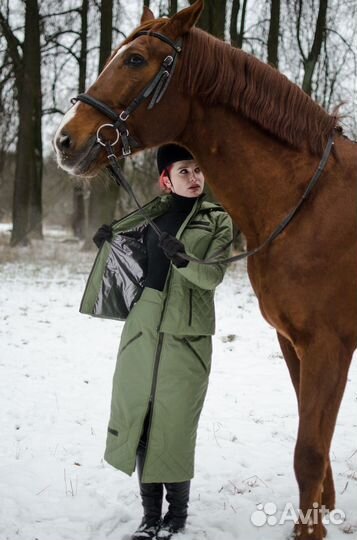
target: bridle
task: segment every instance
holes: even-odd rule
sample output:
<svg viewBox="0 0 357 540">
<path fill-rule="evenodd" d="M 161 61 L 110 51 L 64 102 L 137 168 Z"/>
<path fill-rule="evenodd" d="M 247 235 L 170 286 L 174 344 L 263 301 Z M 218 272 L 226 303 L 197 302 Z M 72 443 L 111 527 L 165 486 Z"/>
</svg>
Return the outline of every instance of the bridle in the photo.
<svg viewBox="0 0 357 540">
<path fill-rule="evenodd" d="M 173 54 L 165 57 L 158 72 L 151 81 L 147 84 L 139 95 L 119 114 L 102 102 L 85 93 L 81 93 L 76 97 L 71 99 L 71 103 L 74 104 L 78 101 L 90 105 L 109 118 L 114 123 L 110 123 L 103 124 L 98 128 L 96 136 L 98 143 L 105 147 L 107 143 L 101 136 L 100 132 L 104 127 L 109 127 L 115 130 L 117 139 L 110 143 L 113 147 L 121 138 L 122 146 L 122 156 L 126 157 L 132 154 L 132 147 L 140 147 L 138 141 L 130 135 L 126 121 L 144 101 L 151 96 L 151 98 L 148 108 L 150 110 L 160 102 L 166 91 L 172 78 L 176 67 L 178 56 L 182 51 L 182 37 L 175 42 L 166 36 L 156 32 L 146 31 L 142 31 L 137 33 L 135 38 L 143 35 L 147 35 L 158 39 L 170 45 L 173 49 Z"/>
<path fill-rule="evenodd" d="M 130 134 L 126 121 L 141 104 L 152 95 L 148 108 L 150 110 L 160 102 L 166 91 L 174 73 L 178 57 L 182 50 L 182 37 L 175 42 L 166 36 L 156 32 L 142 31 L 134 36 L 146 35 L 157 38 L 171 46 L 174 51 L 173 55 L 165 57 L 158 72 L 137 97 L 119 114 L 104 103 L 84 93 L 80 94 L 71 100 L 73 104 L 79 101 L 90 105 L 112 120 L 112 124 L 102 124 L 97 131 L 97 142 L 105 147 L 110 165 L 108 169 L 113 179 L 118 185 L 123 187 L 134 200 L 139 210 L 160 239 L 163 232 L 147 214 L 137 199 L 120 166 L 113 148 L 121 137 L 122 145 L 122 157 L 131 155 L 133 147 L 140 147 L 139 143 Z M 335 130 L 329 137 L 320 162 L 305 191 L 296 205 L 266 239 L 256 248 L 229 258 L 221 259 L 216 259 L 233 241 L 225 245 L 208 259 L 199 259 L 180 252 L 176 255 L 184 260 L 206 265 L 213 264 L 226 264 L 247 258 L 261 251 L 281 234 L 299 211 L 309 196 L 323 172 L 334 144 Z M 105 127 L 110 127 L 116 131 L 116 139 L 111 142 L 102 138 L 100 132 Z"/>
</svg>

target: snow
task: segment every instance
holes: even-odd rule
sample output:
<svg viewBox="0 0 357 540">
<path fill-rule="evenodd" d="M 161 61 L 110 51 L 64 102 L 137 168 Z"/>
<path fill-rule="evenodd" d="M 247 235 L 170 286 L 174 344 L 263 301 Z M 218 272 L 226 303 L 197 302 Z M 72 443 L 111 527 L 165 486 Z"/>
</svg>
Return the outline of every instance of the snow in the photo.
<svg viewBox="0 0 357 540">
<path fill-rule="evenodd" d="M 79 243 L 66 241 L 67 231 L 47 230 L 45 243 L 34 242 L 32 248 L 11 249 L 5 245 L 10 227 L 2 226 L 0 230 L 0 402 L 2 433 L 0 444 L 0 540 L 126 540 L 142 519 L 136 473 L 130 478 L 102 461 L 109 411 L 112 379 L 122 323 L 91 318 L 78 313 L 78 306 L 95 253 L 81 253 Z M 275 503 L 278 518 L 287 502 L 298 505 L 297 488 L 292 465 L 297 423 L 297 410 L 294 392 L 272 328 L 262 319 L 243 265 L 231 267 L 217 293 L 217 329 L 209 388 L 199 427 L 196 455 L 196 472 L 192 484 L 187 533 L 178 535 L 176 540 L 283 540 L 291 533 L 292 524 L 254 526 L 249 519 L 258 504 Z M 331 454 L 336 486 L 337 505 L 347 516 L 341 525 L 328 525 L 329 537 L 338 540 L 348 537 L 357 539 L 357 430 L 355 381 L 357 377 L 357 367 L 352 363 L 348 385 L 339 416 Z"/>
</svg>

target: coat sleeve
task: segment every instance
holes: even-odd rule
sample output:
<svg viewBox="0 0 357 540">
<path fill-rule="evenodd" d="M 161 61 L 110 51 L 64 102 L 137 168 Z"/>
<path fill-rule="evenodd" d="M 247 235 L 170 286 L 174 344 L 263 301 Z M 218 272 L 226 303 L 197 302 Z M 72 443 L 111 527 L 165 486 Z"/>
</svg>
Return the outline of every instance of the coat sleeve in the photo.
<svg viewBox="0 0 357 540">
<path fill-rule="evenodd" d="M 204 265 L 190 261 L 186 267 L 182 268 L 173 267 L 175 271 L 180 273 L 186 279 L 199 288 L 211 290 L 215 289 L 222 281 L 228 264 L 216 264 Z M 230 242 L 233 240 L 233 226 L 232 221 L 228 214 L 223 212 L 217 213 L 216 229 L 206 253 L 204 259 L 208 259 Z M 226 258 L 230 256 L 232 249 L 232 245 L 230 245 L 216 257 L 220 259 Z M 189 255 L 195 257 L 195 253 L 186 252 Z"/>
</svg>

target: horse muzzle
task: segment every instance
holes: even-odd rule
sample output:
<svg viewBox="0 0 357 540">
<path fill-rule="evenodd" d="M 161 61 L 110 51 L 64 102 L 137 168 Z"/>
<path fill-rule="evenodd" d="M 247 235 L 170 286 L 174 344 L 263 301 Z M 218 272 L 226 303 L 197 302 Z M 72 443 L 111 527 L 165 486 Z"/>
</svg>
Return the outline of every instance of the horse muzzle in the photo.
<svg viewBox="0 0 357 540">
<path fill-rule="evenodd" d="M 92 136 L 85 145 L 84 147 L 76 148 L 75 142 L 67 132 L 61 131 L 54 137 L 53 145 L 56 152 L 57 162 L 60 167 L 71 174 L 79 176 L 94 176 L 100 167 L 100 154 L 103 153 L 102 148 L 98 143 L 95 136 Z"/>
</svg>

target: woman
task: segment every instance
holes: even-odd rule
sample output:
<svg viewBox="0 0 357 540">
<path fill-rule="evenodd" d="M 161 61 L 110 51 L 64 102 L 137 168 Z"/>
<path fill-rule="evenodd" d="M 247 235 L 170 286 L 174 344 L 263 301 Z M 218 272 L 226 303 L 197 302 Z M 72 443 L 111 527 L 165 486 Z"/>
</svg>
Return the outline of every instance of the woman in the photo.
<svg viewBox="0 0 357 540">
<path fill-rule="evenodd" d="M 223 264 L 202 265 L 181 259 L 180 252 L 199 258 L 209 258 L 219 250 L 221 258 L 229 255 L 232 236 L 232 221 L 221 206 L 203 200 L 204 176 L 193 156 L 184 148 L 171 144 L 159 148 L 157 158 L 161 186 L 169 195 L 156 198 L 144 207 L 145 216 L 137 210 L 111 226 L 102 226 L 93 239 L 101 247 L 85 291 L 81 306 L 81 313 L 126 320 L 121 337 L 116 369 L 114 374 L 111 410 L 105 455 L 106 461 L 130 476 L 137 466 L 144 516 L 132 540 L 155 538 L 167 539 L 185 527 L 189 497 L 190 481 L 194 475 L 194 456 L 197 427 L 206 393 L 211 363 L 211 337 L 214 332 L 214 290 L 223 278 L 226 268 Z M 160 239 L 144 217 L 149 216 L 164 233 Z M 161 519 L 164 486 L 169 507 L 165 517 Z"/>
</svg>

